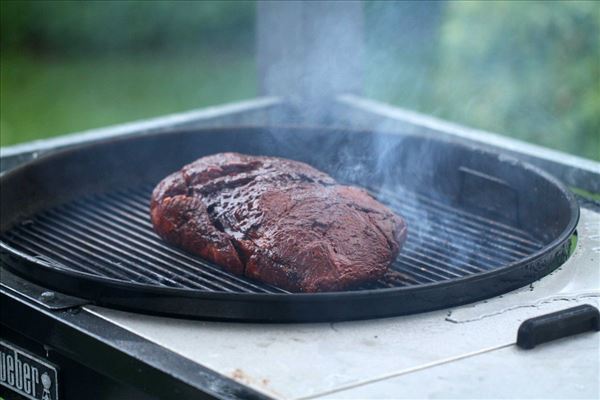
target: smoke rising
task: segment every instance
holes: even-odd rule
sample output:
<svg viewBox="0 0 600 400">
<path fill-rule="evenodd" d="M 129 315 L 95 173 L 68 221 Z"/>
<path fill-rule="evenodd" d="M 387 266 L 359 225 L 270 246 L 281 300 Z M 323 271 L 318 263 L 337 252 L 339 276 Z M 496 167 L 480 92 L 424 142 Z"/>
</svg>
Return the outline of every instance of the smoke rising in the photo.
<svg viewBox="0 0 600 400">
<path fill-rule="evenodd" d="M 419 91 L 433 68 L 432 54 L 444 3 L 408 2 L 406 7 L 412 7 L 417 19 L 407 18 L 398 13 L 372 12 L 389 7 L 383 3 L 368 4 L 366 14 L 359 8 L 355 14 L 339 11 L 349 3 L 335 2 L 296 2 L 291 6 L 279 5 L 278 15 L 281 19 L 270 39 L 264 39 L 259 20 L 259 71 L 266 75 L 262 93 L 281 95 L 289 102 L 290 115 L 276 117 L 276 121 L 308 126 L 339 128 L 335 131 L 318 134 L 305 133 L 302 138 L 292 137 L 276 130 L 266 134 L 262 146 L 267 153 L 304 161 L 329 173 L 340 182 L 366 188 L 376 197 L 394 209 L 408 221 L 409 239 L 403 254 L 411 267 L 434 279 L 457 277 L 504 265 L 536 250 L 536 245 L 516 243 L 505 230 L 516 229 L 510 221 L 499 214 L 496 228 L 490 228 L 482 218 L 490 216 L 491 209 L 484 204 L 468 210 L 464 199 L 474 178 L 460 168 L 465 167 L 485 177 L 474 190 L 481 190 L 483 198 L 492 198 L 496 192 L 503 196 L 502 189 L 488 183 L 498 180 L 506 173 L 495 169 L 504 168 L 493 155 L 487 164 L 480 161 L 488 158 L 473 150 L 465 150 L 418 133 L 399 130 L 384 119 L 368 118 L 361 119 L 351 107 L 344 107 L 336 100 L 339 95 L 350 93 L 362 94 L 365 80 L 374 80 L 379 84 L 405 82 L 405 86 L 389 87 L 404 101 L 415 104 L 423 96 Z M 404 71 L 390 67 L 397 58 L 412 59 L 402 64 L 414 71 Z M 269 21 L 269 2 L 259 5 L 259 16 L 266 13 L 264 24 Z M 277 52 L 282 40 L 292 48 Z M 395 34 L 398 38 L 392 47 L 385 46 Z M 365 14 L 372 29 L 365 33 Z M 416 82 L 406 82 L 407 77 L 416 77 Z M 368 127 L 366 132 L 353 132 L 362 127 Z M 506 209 L 517 205 L 506 203 Z"/>
</svg>

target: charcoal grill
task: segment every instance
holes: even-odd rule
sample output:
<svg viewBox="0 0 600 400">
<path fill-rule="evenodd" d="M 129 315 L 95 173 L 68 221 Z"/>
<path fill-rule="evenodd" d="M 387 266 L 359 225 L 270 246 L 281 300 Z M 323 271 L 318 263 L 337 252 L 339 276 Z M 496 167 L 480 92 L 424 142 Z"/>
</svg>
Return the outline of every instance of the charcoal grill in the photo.
<svg viewBox="0 0 600 400">
<path fill-rule="evenodd" d="M 21 275 L 60 291 L 92 300 L 96 304 L 139 311 L 189 317 L 253 321 L 316 321 L 368 318 L 414 313 L 471 302 L 519 288 L 551 272 L 568 257 L 569 241 L 580 215 L 575 199 L 560 183 L 535 167 L 482 149 L 422 136 L 320 128 L 237 128 L 181 130 L 78 147 L 30 162 L 2 176 L 2 258 L 8 268 Z M 233 275 L 208 262 L 169 246 L 157 237 L 150 224 L 148 207 L 151 190 L 161 178 L 200 156 L 225 151 L 238 151 L 299 159 L 326 171 L 343 183 L 366 187 L 373 195 L 408 220 L 409 238 L 386 278 L 348 291 L 310 294 L 298 294 Z"/>
<path fill-rule="evenodd" d="M 458 125 L 361 97 L 364 66 L 362 2 L 257 2 L 256 53 L 259 89 L 262 97 L 0 149 L 0 257 L 0 349 L 6 342 L 57 368 L 60 398 L 139 399 L 267 399 L 386 398 L 392 393 L 411 398 L 485 396 L 491 392 L 502 398 L 598 398 L 598 358 L 598 338 L 586 333 L 526 351 L 516 348 L 517 342 L 534 343 L 595 328 L 590 319 L 571 318 L 582 310 L 573 303 L 599 307 L 600 208 L 597 202 L 577 196 L 582 215 L 568 189 L 542 171 L 550 173 L 566 185 L 590 193 L 600 193 L 600 164 L 528 143 Z M 229 275 L 217 267 L 164 244 L 149 229 L 147 214 L 148 192 L 157 181 L 186 162 L 206 154 L 229 150 L 301 159 L 334 175 L 339 181 L 365 187 L 408 219 L 409 239 L 387 279 L 342 293 L 294 294 Z M 303 321 L 352 319 L 415 313 L 387 319 L 313 324 L 259 324 L 208 320 Z M 268 128 L 285 124 L 321 128 Z M 201 319 L 158 317 L 149 313 Z"/>
</svg>

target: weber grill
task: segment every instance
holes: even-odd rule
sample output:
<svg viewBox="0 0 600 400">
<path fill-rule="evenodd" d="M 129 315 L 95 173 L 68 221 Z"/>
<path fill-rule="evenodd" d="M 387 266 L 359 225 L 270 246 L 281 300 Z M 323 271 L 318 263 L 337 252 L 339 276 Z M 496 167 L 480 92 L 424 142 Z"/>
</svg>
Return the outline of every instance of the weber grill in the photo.
<svg viewBox="0 0 600 400">
<path fill-rule="evenodd" d="M 0 397 L 12 400 L 9 390 L 37 399 L 246 399 L 323 400 L 333 398 L 379 398 L 484 397 L 490 392 L 501 398 L 598 398 L 598 357 L 598 340 L 588 333 L 525 351 L 547 341 L 599 328 L 600 203 L 581 194 L 600 194 L 600 163 L 493 134 L 464 127 L 361 97 L 365 67 L 365 31 L 363 2 L 322 1 L 256 2 L 257 83 L 262 97 L 0 149 Z M 305 162 L 333 176 L 340 183 L 362 187 L 407 220 L 408 239 L 384 279 L 340 292 L 295 293 L 227 273 L 219 267 L 164 243 L 152 230 L 148 209 L 151 190 L 161 179 L 199 157 L 225 151 L 283 157 Z M 28 387 L 7 380 L 8 359 L 46 379 Z"/>
<path fill-rule="evenodd" d="M 12 271 L 53 288 L 107 306 L 179 316 L 262 321 L 310 321 L 367 318 L 419 312 L 478 300 L 523 286 L 553 270 L 568 257 L 569 240 L 578 219 L 578 207 L 572 195 L 555 180 L 531 166 L 478 149 L 425 137 L 318 128 L 230 128 L 167 132 L 140 138 L 110 141 L 59 153 L 24 165 L 3 177 L 2 206 L 3 218 L 2 257 Z M 408 239 L 386 278 L 343 292 L 298 294 L 233 275 L 204 260 L 167 245 L 153 232 L 149 217 L 149 194 L 159 179 L 198 157 L 221 151 L 243 151 L 294 158 L 311 163 L 345 183 L 366 187 L 373 195 L 406 219 L 409 229 Z M 389 150 L 377 152 L 383 142 Z"/>
</svg>

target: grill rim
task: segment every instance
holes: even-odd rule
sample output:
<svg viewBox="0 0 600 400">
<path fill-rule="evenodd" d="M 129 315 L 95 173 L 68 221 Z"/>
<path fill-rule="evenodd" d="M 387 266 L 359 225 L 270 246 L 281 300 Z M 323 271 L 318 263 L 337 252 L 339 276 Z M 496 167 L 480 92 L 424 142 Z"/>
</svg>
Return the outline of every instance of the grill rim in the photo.
<svg viewBox="0 0 600 400">
<path fill-rule="evenodd" d="M 0 257 L 11 272 L 49 288 L 88 299 L 91 303 L 107 307 L 165 316 L 224 321 L 282 323 L 342 321 L 390 317 L 431 311 L 471 303 L 506 293 L 525 286 L 551 273 L 568 259 L 569 242 L 566 241 L 537 258 L 543 267 L 535 269 L 533 273 L 523 271 L 523 263 L 465 277 L 430 283 L 403 287 L 341 292 L 307 293 L 228 293 L 208 292 L 190 289 L 152 286 L 131 282 L 127 283 L 104 277 L 97 277 L 70 270 L 61 270 L 46 266 L 39 260 L 27 255 L 27 262 L 9 259 L 15 255 L 6 254 L 4 249 L 10 247 L 0 242 Z M 485 285 L 491 282 L 488 275 L 510 283 L 503 285 Z M 478 281 L 477 293 L 464 294 L 469 285 Z M 39 274 L 28 271 L 25 265 L 37 267 Z M 366 306 L 368 310 L 354 310 L 354 306 Z M 401 301 L 410 297 L 412 302 L 406 304 Z M 86 291 L 90 284 L 94 293 Z M 437 302 L 441 294 L 443 305 Z M 192 306 L 189 302 L 199 302 Z M 106 296 L 107 291 L 113 295 Z"/>
<path fill-rule="evenodd" d="M 101 292 L 122 289 L 131 296 L 123 303 L 94 298 L 96 304 L 140 311 L 138 307 L 129 307 L 126 302 L 137 297 L 144 300 L 149 295 L 199 300 L 262 304 L 267 303 L 320 305 L 324 303 L 381 299 L 411 293 L 417 296 L 422 292 L 437 291 L 441 293 L 450 288 L 468 286 L 478 281 L 507 278 L 516 282 L 506 284 L 498 291 L 486 290 L 484 296 L 471 296 L 467 302 L 459 300 L 454 302 L 447 299 L 443 307 L 464 304 L 510 291 L 528 284 L 550 273 L 564 262 L 568 257 L 569 240 L 575 231 L 580 217 L 580 211 L 576 198 L 558 179 L 536 166 L 507 155 L 502 155 L 502 159 L 540 176 L 558 189 L 567 201 L 571 215 L 565 229 L 549 243 L 530 255 L 496 268 L 442 281 L 399 287 L 313 293 L 229 293 L 209 292 L 197 289 L 164 287 L 134 282 L 124 282 L 110 278 L 97 276 L 67 269 L 61 269 L 17 249 L 0 238 L 0 257 L 8 269 L 19 275 L 53 289 L 82 297 L 90 298 L 75 288 L 82 282 L 96 286 Z M 315 315 L 314 310 L 309 315 L 282 315 L 264 318 L 250 318 L 243 316 L 215 316 L 216 319 L 236 320 L 308 322 L 313 321 L 360 319 L 412 313 L 416 311 L 381 313 L 365 316 L 350 312 L 351 318 L 344 313 Z M 0 183 L 38 164 L 79 151 L 117 142 L 133 142 L 139 137 L 120 137 L 77 146 L 40 157 L 0 175 Z M 337 131 L 372 134 L 366 130 L 316 127 L 283 126 L 271 127 L 242 126 L 230 127 L 186 129 L 175 129 L 148 134 L 144 137 L 203 131 L 217 134 L 219 131 L 269 129 L 316 129 L 333 133 Z M 377 132 L 427 139 L 459 146 L 491 156 L 498 156 L 498 153 L 477 146 L 434 137 L 428 134 L 418 134 L 391 132 Z M 164 314 L 161 310 L 145 309 L 145 313 Z M 541 263 L 543 267 L 525 271 L 536 263 Z M 438 304 L 421 310 L 426 311 L 441 308 Z M 199 317 L 185 312 L 179 315 L 190 317 Z M 177 312 L 169 311 L 167 315 L 178 315 Z M 202 314 L 201 318 L 213 318 Z"/>
<path fill-rule="evenodd" d="M 141 290 L 167 294 L 188 294 L 213 296 L 217 299 L 222 296 L 226 298 L 248 296 L 254 299 L 270 300 L 274 297 L 280 298 L 282 297 L 305 298 L 327 298 L 332 297 L 366 295 L 392 293 L 400 291 L 416 291 L 420 288 L 427 289 L 438 289 L 438 286 L 445 286 L 450 283 L 464 284 L 474 280 L 484 279 L 494 275 L 499 275 L 499 272 L 510 272 L 514 269 L 536 261 L 543 257 L 560 249 L 563 243 L 558 241 L 553 247 L 546 246 L 525 258 L 491 270 L 473 273 L 466 276 L 428 283 L 423 283 L 407 286 L 388 288 L 306 293 L 248 293 L 226 292 L 208 292 L 197 289 L 165 287 L 135 282 L 124 282 L 120 280 L 107 277 L 102 277 L 77 271 L 71 269 L 58 267 L 58 261 L 56 266 L 16 249 L 0 240 L 0 251 L 7 252 L 9 256 L 17 256 L 38 267 L 52 270 L 59 274 L 73 275 L 73 278 L 82 278 L 105 284 L 116 284 L 120 286 L 131 287 L 137 290 Z M 34 275 L 27 272 L 23 274 L 19 268 L 15 268 L 15 272 L 28 276 L 35 280 Z M 573 231 L 568 238 L 572 235 L 575 229 Z"/>
</svg>

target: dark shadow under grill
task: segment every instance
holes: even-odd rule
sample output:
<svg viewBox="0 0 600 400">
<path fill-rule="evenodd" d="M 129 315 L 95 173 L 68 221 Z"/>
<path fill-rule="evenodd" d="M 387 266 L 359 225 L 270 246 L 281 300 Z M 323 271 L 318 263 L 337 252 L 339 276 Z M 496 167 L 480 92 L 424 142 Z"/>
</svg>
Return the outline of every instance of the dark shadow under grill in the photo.
<svg viewBox="0 0 600 400">
<path fill-rule="evenodd" d="M 87 197 L 37 214 L 34 219 L 24 221 L 4 235 L 3 240 L 15 248 L 49 263 L 53 266 L 126 282 L 133 282 L 166 287 L 197 289 L 213 292 L 234 293 L 288 293 L 281 289 L 227 273 L 217 266 L 168 245 L 153 232 L 149 217 L 149 201 L 152 185 Z M 372 191 L 373 195 L 404 218 L 409 226 L 408 239 L 385 279 L 360 287 L 355 290 L 408 286 L 449 280 L 493 269 L 521 259 L 542 248 L 543 244 L 522 230 L 450 206 L 426 197 L 398 189 L 392 193 L 388 191 Z"/>
</svg>

